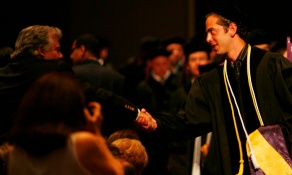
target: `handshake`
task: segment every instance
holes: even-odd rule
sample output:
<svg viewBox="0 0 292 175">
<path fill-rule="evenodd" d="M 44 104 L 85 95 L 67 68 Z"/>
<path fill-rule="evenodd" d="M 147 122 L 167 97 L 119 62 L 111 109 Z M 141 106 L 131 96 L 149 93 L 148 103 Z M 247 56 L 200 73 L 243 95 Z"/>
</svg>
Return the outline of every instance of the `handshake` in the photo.
<svg viewBox="0 0 292 175">
<path fill-rule="evenodd" d="M 138 117 L 135 121 L 135 123 L 138 128 L 147 132 L 155 131 L 157 127 L 157 123 L 155 119 L 150 115 L 151 114 L 147 112 L 146 109 L 142 108 Z"/>
<path fill-rule="evenodd" d="M 96 102 L 89 102 L 87 108 L 84 108 L 84 114 L 86 118 L 86 126 L 87 130 L 93 133 L 97 134 L 101 134 L 100 131 L 101 126 L 103 121 L 103 118 L 101 110 L 102 107 L 101 107 L 100 103 Z M 138 128 L 147 132 L 155 131 L 157 127 L 157 125 L 156 120 L 145 110 L 147 109 L 142 108 L 140 111 L 139 115 L 134 122 L 135 124 Z"/>
</svg>

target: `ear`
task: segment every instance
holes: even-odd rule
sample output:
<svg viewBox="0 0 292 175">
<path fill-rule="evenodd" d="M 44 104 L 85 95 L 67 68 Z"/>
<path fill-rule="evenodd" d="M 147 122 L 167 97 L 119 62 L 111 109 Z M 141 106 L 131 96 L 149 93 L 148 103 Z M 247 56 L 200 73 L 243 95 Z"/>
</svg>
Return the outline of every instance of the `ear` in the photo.
<svg viewBox="0 0 292 175">
<path fill-rule="evenodd" d="M 80 48 L 82 52 L 85 52 L 86 50 L 85 46 L 83 45 L 81 45 Z"/>
<path fill-rule="evenodd" d="M 38 50 L 39 56 L 40 54 L 43 59 L 45 56 L 45 54 L 42 47 L 39 47 Z"/>
<path fill-rule="evenodd" d="M 82 53 L 82 57 L 83 59 L 86 55 L 86 49 L 84 45 L 82 45 L 81 44 L 80 49 Z"/>
<path fill-rule="evenodd" d="M 230 30 L 228 30 L 232 38 L 233 37 L 234 37 L 237 32 L 237 25 L 236 24 L 232 22 L 231 24 L 230 22 L 229 29 Z"/>
</svg>

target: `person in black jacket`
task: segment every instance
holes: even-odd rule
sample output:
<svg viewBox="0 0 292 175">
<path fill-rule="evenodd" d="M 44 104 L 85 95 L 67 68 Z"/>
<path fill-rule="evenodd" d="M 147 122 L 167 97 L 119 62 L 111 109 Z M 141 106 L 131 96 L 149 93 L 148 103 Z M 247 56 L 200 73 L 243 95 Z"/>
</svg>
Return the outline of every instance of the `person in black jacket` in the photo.
<svg viewBox="0 0 292 175">
<path fill-rule="evenodd" d="M 207 35 L 206 40 L 218 54 L 222 54 L 225 62 L 216 68 L 201 76 L 196 78 L 192 85 L 184 105 L 177 114 L 163 113 L 152 113 L 153 118 L 157 121 L 157 127 L 153 127 L 154 133 L 158 134 L 165 139 L 170 139 L 168 140 L 191 138 L 208 133 L 212 130 L 212 142 L 209 152 L 212 156 L 207 157 L 210 161 L 206 160 L 209 164 L 204 166 L 209 168 L 207 174 L 225 175 L 240 174 L 249 175 L 253 171 L 264 172 L 254 168 L 256 164 L 249 164 L 250 162 L 246 148 L 247 135 L 253 132 L 260 127 L 263 122 L 265 126 L 277 124 L 281 127 L 288 150 L 291 155 L 292 131 L 292 63 L 287 59 L 281 55 L 251 46 L 246 41 L 248 31 L 249 21 L 245 14 L 234 5 L 222 2 L 216 1 L 207 12 L 205 23 L 206 30 Z M 254 108 L 258 107 L 261 115 L 261 118 Z M 252 92 L 249 86 L 252 80 L 253 90 Z M 286 161 L 288 165 L 291 169 L 289 161 Z M 251 77 L 251 81 L 248 81 L 248 77 Z M 254 97 L 257 102 L 255 105 Z"/>
<path fill-rule="evenodd" d="M 11 56 L 13 61 L 0 70 L 0 142 L 2 143 L 7 140 L 7 134 L 11 127 L 13 119 L 19 103 L 23 95 L 27 89 L 37 78 L 46 73 L 52 71 L 64 71 L 74 73 L 72 70 L 71 64 L 63 59 L 63 55 L 60 50 L 60 40 L 62 36 L 62 31 L 57 27 L 42 25 L 33 25 L 21 30 L 17 38 L 15 45 L 15 49 Z M 122 117 L 121 121 L 131 123 L 137 118 L 136 122 L 145 121 L 145 118 L 141 117 L 136 118 L 140 111 L 134 104 L 124 98 L 104 89 L 93 86 L 87 82 L 83 82 L 83 86 L 87 101 L 98 101 L 103 107 L 104 117 L 112 117 L 112 121 L 116 120 Z M 144 113 L 140 113 L 146 117 Z"/>
</svg>

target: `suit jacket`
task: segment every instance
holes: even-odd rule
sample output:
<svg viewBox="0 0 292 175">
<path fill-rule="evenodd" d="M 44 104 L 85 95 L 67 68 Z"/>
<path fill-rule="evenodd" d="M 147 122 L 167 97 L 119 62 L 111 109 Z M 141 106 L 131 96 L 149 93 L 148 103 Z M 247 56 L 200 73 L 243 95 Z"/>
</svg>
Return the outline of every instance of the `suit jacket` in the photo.
<svg viewBox="0 0 292 175">
<path fill-rule="evenodd" d="M 153 114 L 159 124 L 156 133 L 165 138 L 170 140 L 186 138 L 191 138 L 212 131 L 212 142 L 210 150 L 212 157 L 207 156 L 210 161 L 206 160 L 205 166 L 209 166 L 208 174 L 227 175 L 237 174 L 239 167 L 239 151 L 238 143 L 236 139 L 234 126 L 231 114 L 231 110 L 226 91 L 223 76 L 223 66 L 219 67 L 196 79 L 193 83 L 185 104 L 178 114 Z M 292 87 L 292 63 L 287 59 L 278 54 L 270 53 L 270 57 L 264 57 L 265 51 L 252 46 L 250 63 L 251 77 L 260 112 L 265 125 L 268 125 L 277 123 L 281 125 L 287 143 L 287 147 L 290 148 L 292 137 L 292 97 L 291 93 Z M 240 72 L 240 83 L 236 82 L 232 68 L 228 65 L 227 70 L 231 85 L 235 92 L 242 116 L 248 133 L 250 133 L 260 126 L 253 104 L 247 81 L 246 64 L 245 58 Z M 250 175 L 245 147 L 245 137 L 237 117 L 237 121 L 241 138 L 244 157 L 244 173 Z"/>
<path fill-rule="evenodd" d="M 113 92 L 118 95 L 123 95 L 124 93 L 124 79 L 125 79 L 123 75 L 114 70 L 101 65 L 97 60 L 87 60 L 82 63 L 73 66 L 73 70 L 76 76 L 83 82 L 88 82 L 95 86 L 106 89 Z"/>
<path fill-rule="evenodd" d="M 9 64 L 5 67 L 0 69 L 0 142 L 2 142 L 7 138 L 5 138 L 11 127 L 13 119 L 19 103 L 23 95 L 32 82 L 42 75 L 48 72 L 53 71 L 64 71 L 74 73 L 72 70 L 71 65 L 65 61 L 61 60 L 45 60 L 32 57 L 23 57 L 19 58 L 15 58 L 12 63 Z M 136 117 L 138 112 L 138 108 L 133 104 L 124 98 L 104 89 L 96 87 L 87 82 L 83 82 L 84 91 L 86 96 L 86 101 L 97 101 L 101 103 L 104 116 L 104 120 L 108 121 L 109 120 L 113 121 L 117 120 L 121 121 L 117 127 L 123 127 L 123 123 L 131 123 Z M 110 130 L 115 130 L 114 125 Z M 110 122 L 109 126 L 112 126 Z"/>
<path fill-rule="evenodd" d="M 170 76 L 165 80 L 164 84 L 162 84 L 154 79 L 151 75 L 147 80 L 141 81 L 137 87 L 136 94 L 136 99 L 135 103 L 141 107 L 144 107 L 147 111 L 152 112 L 177 112 L 179 108 L 183 103 L 185 99 L 185 93 L 181 90 L 183 90 L 183 88 L 181 80 L 179 76 L 175 74 L 170 74 Z"/>
</svg>

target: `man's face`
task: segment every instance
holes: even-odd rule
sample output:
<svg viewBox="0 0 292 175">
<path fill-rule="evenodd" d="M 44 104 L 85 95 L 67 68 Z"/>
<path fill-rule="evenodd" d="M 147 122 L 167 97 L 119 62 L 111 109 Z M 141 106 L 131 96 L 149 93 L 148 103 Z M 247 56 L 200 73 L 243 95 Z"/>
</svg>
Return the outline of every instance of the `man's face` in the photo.
<svg viewBox="0 0 292 175">
<path fill-rule="evenodd" d="M 74 41 L 71 48 L 71 53 L 70 57 L 72 60 L 74 64 L 79 64 L 77 63 L 83 62 L 84 58 L 84 46 L 82 45 L 83 46 L 78 46 L 76 45 L 76 41 Z"/>
<path fill-rule="evenodd" d="M 207 18 L 205 23 L 207 36 L 206 41 L 211 45 L 213 50 L 218 54 L 225 54 L 231 46 L 230 47 L 230 42 L 232 39 L 232 37 L 229 31 L 229 29 L 224 29 L 224 27 L 223 26 L 218 24 L 219 17 L 215 15 L 212 15 Z"/>
<path fill-rule="evenodd" d="M 187 65 L 190 72 L 192 76 L 199 76 L 200 74 L 199 70 L 199 66 L 205 65 L 209 63 L 209 59 L 208 59 L 209 57 L 207 52 L 203 51 L 198 51 L 191 53 L 188 58 L 188 62 Z"/>
<path fill-rule="evenodd" d="M 53 43 L 47 50 L 43 50 L 41 54 L 43 57 L 43 58 L 48 60 L 53 59 L 59 59 L 63 58 L 63 55 L 60 50 L 61 49 L 59 41 L 57 37 L 51 34 L 52 35 L 50 35 L 53 41 Z"/>
<path fill-rule="evenodd" d="M 165 77 L 164 76 L 169 69 L 170 71 L 170 66 L 169 61 L 167 56 L 161 56 L 163 55 L 159 56 L 158 56 L 154 58 L 153 59 L 151 62 L 151 68 L 153 72 L 161 77 Z"/>
<path fill-rule="evenodd" d="M 173 44 L 169 44 L 166 48 L 166 50 L 171 52 L 171 55 L 169 56 L 169 60 L 171 64 L 172 65 L 174 66 L 178 64 L 179 61 L 184 59 L 184 50 L 182 45 L 177 43 L 171 43 Z"/>
</svg>

